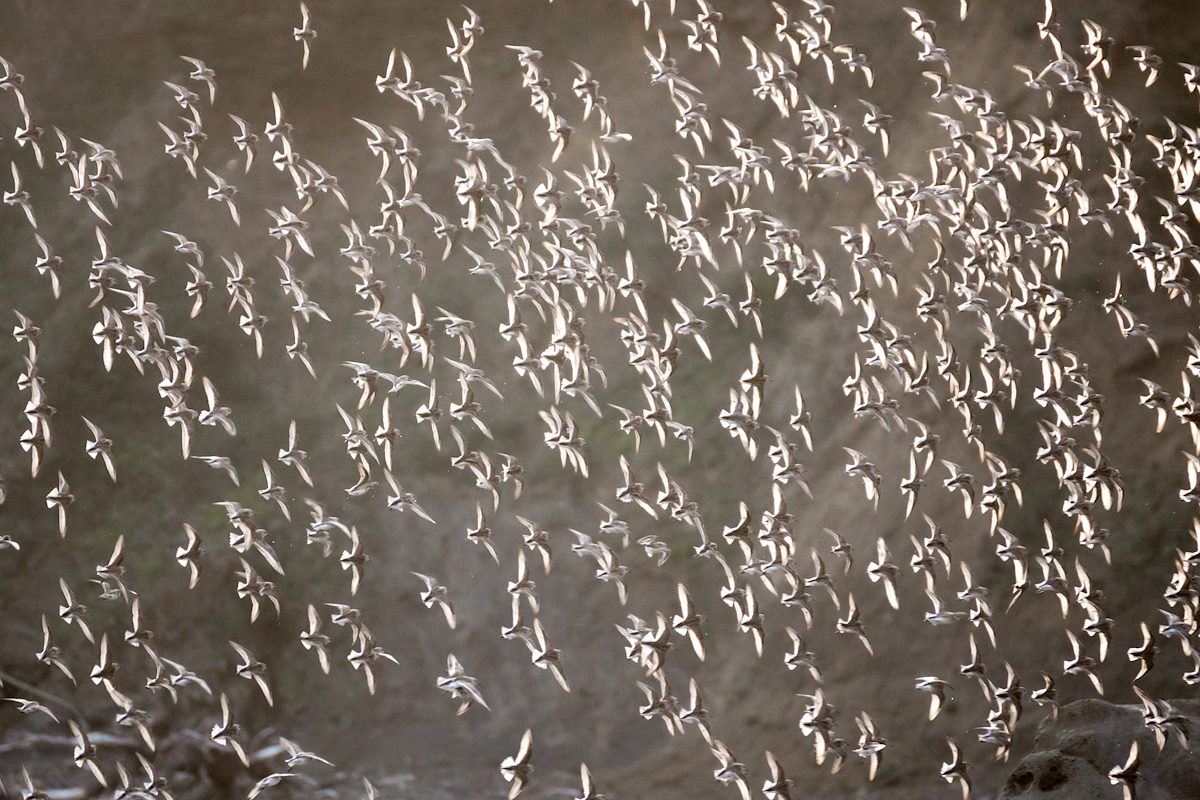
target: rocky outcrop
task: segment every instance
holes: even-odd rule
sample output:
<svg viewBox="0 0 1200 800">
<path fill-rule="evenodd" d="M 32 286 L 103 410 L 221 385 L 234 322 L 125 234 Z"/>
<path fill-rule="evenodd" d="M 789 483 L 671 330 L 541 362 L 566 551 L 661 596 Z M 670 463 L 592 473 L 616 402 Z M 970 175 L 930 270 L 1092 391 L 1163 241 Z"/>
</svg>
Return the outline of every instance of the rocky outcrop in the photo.
<svg viewBox="0 0 1200 800">
<path fill-rule="evenodd" d="M 1169 737 L 1160 752 L 1153 732 L 1145 723 L 1141 705 L 1118 705 L 1099 700 L 1082 700 L 1063 707 L 1057 720 L 1044 722 L 1038 733 L 1032 753 L 1023 759 L 1010 775 L 1000 795 L 1001 800 L 1119 800 L 1123 795 L 1121 787 L 1112 784 L 1108 777 L 1109 769 L 1125 762 L 1132 741 L 1138 740 L 1141 762 L 1135 789 L 1138 800 L 1194 800 L 1200 797 L 1200 749 L 1193 745 L 1186 751 L 1175 737 Z M 1186 717 L 1185 728 L 1200 736 L 1200 701 L 1180 700 L 1168 702 Z"/>
</svg>

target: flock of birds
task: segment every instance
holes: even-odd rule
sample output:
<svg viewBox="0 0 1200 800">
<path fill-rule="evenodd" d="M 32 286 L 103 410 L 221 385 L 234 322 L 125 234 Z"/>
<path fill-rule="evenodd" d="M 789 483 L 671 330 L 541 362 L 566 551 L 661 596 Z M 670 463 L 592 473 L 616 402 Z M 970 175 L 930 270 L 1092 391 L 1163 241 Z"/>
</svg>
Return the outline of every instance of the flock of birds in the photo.
<svg viewBox="0 0 1200 800">
<path fill-rule="evenodd" d="M 426 136 L 443 132 L 456 152 L 453 208 L 436 210 L 419 194 L 422 153 L 399 125 L 356 119 L 378 171 L 373 197 L 351 197 L 329 170 L 302 155 L 305 128 L 276 93 L 265 125 L 230 114 L 239 132 L 230 142 L 205 133 L 218 99 L 218 72 L 190 56 L 186 81 L 166 83 L 181 112 L 160 123 L 165 153 L 236 226 L 258 224 L 275 243 L 273 265 L 206 251 L 184 232 L 163 231 L 186 281 L 190 315 L 234 319 L 265 369 L 340 370 L 357 401 L 337 404 L 345 455 L 357 479 L 341 486 L 347 512 L 378 502 L 431 531 L 443 528 L 403 481 L 406 449 L 426 440 L 462 475 L 476 518 L 464 536 L 507 575 L 511 622 L 500 635 L 525 645 L 529 662 L 570 693 L 574 671 L 541 619 L 537 578 L 569 546 L 625 604 L 637 595 L 626 562 L 642 553 L 664 571 L 686 533 L 713 580 L 676 584 L 677 606 L 625 617 L 613 638 L 640 677 L 640 715 L 711 749 L 714 778 L 749 799 L 788 800 L 794 784 L 771 751 L 760 774 L 735 756 L 690 675 L 685 699 L 674 694 L 668 672 L 705 659 L 707 639 L 731 626 L 760 657 L 768 634 L 792 642 L 781 666 L 804 674 L 800 729 L 817 763 L 834 772 L 859 759 L 869 781 L 884 767 L 890 738 L 865 707 L 839 715 L 854 693 L 823 681 L 822 654 L 809 651 L 808 630 L 830 628 L 870 659 L 873 627 L 854 595 L 877 591 L 898 611 L 903 583 L 926 595 L 929 607 L 904 609 L 964 652 L 958 675 L 911 675 L 936 721 L 955 682 L 977 685 L 987 713 L 947 742 L 938 777 L 970 794 L 969 739 L 977 739 L 1003 760 L 1032 705 L 1056 715 L 1058 680 L 1105 691 L 1097 670 L 1127 625 L 1140 631 L 1121 654 L 1139 669 L 1132 685 L 1160 749 L 1189 746 L 1185 716 L 1137 683 L 1174 649 L 1192 666 L 1180 679 L 1199 685 L 1200 521 L 1185 536 L 1155 620 L 1114 623 L 1091 573 L 1110 564 L 1108 519 L 1123 506 L 1123 475 L 1102 449 L 1103 395 L 1057 330 L 1075 300 L 1056 285 L 1071 268 L 1071 237 L 1102 232 L 1123 263 L 1108 268 L 1106 310 L 1130 347 L 1160 353 L 1154 331 L 1126 305 L 1123 285 L 1140 279 L 1163 302 L 1191 305 L 1190 273 L 1200 261 L 1189 231 L 1200 218 L 1200 134 L 1168 119 L 1169 135 L 1153 136 L 1105 86 L 1114 71 L 1140 69 L 1146 85 L 1177 80 L 1200 96 L 1200 66 L 1166 63 L 1149 47 L 1118 48 L 1100 23 L 1085 21 L 1080 32 L 1059 26 L 1051 0 L 1038 27 L 1048 61 L 1020 71 L 1029 92 L 1053 109 L 1082 109 L 1092 128 L 1073 131 L 1053 117 L 1009 116 L 988 91 L 954 82 L 934 18 L 903 8 L 943 136 L 922 177 L 889 171 L 888 100 L 862 100 L 875 81 L 868 53 L 838 41 L 836 7 L 820 0 L 775 5 L 774 39 L 737 41 L 707 0 L 632 0 L 648 31 L 649 81 L 674 110 L 679 178 L 672 187 L 630 186 L 615 169 L 630 144 L 591 71 L 578 63 L 570 87 L 552 87 L 538 49 L 506 43 L 549 142 L 539 176 L 524 175 L 470 121 L 473 51 L 484 38 L 483 20 L 469 8 L 447 20 L 446 65 L 415 64 L 394 49 L 375 85 Z M 181 336 L 158 301 L 171 283 L 124 260 L 105 236 L 124 184 L 119 151 L 58 129 L 26 101 L 19 66 L 0 59 L 0 114 L 18 124 L 3 148 L 13 176 L 2 197 L 40 253 L 32 267 L 56 300 L 83 282 L 38 230 L 38 212 L 56 198 L 29 193 L 22 178 L 33 169 L 69 176 L 66 192 L 94 217 L 97 250 L 87 275 L 95 353 L 108 373 L 156 378 L 163 423 L 178 430 L 181 458 L 222 472 L 236 489 L 253 462 L 256 502 L 220 500 L 240 569 L 233 587 L 253 622 L 286 604 L 271 577 L 285 572 L 264 520 L 307 510 L 302 558 L 327 558 L 347 575 L 346 602 L 311 604 L 297 643 L 325 673 L 344 658 L 375 693 L 391 635 L 351 603 L 370 571 L 370 534 L 328 512 L 310 489 L 342 480 L 333 465 L 310 463 L 303 444 L 336 432 L 291 425 L 285 447 L 249 458 L 238 447 L 238 418 L 204 370 L 205 347 Z M 156 769 L 146 696 L 212 698 L 211 745 L 252 763 L 224 678 L 245 679 L 272 704 L 272 668 L 237 641 L 235 675 L 200 675 L 160 652 L 126 572 L 123 536 L 87 581 L 60 579 L 61 604 L 42 615 L 43 646 L 29 656 L 52 668 L 32 694 L 7 685 L 5 698 L 33 721 L 61 724 L 55 684 L 90 682 L 108 694 L 117 724 L 139 734 L 135 764 L 94 744 L 97 734 L 68 717 L 74 764 L 111 798 L 170 798 L 171 785 Z M 927 514 L 921 532 L 878 538 L 863 556 L 842 532 L 803 530 L 795 506 L 812 493 L 805 455 L 829 443 L 830 422 L 811 413 L 804 386 L 776 386 L 766 343 L 775 309 L 806 307 L 853 322 L 859 345 L 843 387 L 846 412 L 910 445 L 906 475 L 887 474 L 865 453 L 846 447 L 845 476 L 871 506 L 898 490 L 911 517 L 931 491 L 961 497 L 963 517 L 983 516 L 1007 584 L 981 585 L 943 527 Z M 521 495 L 527 473 L 515 456 L 496 450 L 487 407 L 513 406 L 500 388 L 527 384 L 558 465 L 586 479 L 597 456 L 581 433 L 606 425 L 622 434 L 621 484 L 604 490 L 598 521 L 563 532 L 503 509 Z M 309 352 L 306 329 L 333 321 L 301 277 L 307 260 L 335 258 L 307 215 L 316 205 L 340 214 L 341 256 L 361 305 L 345 323 L 366 324 L 382 346 L 372 363 Z M 70 537 L 76 496 L 62 471 L 47 479 L 43 465 L 55 440 L 55 377 L 39 372 L 40 325 L 16 309 L 13 335 L 26 352 L 18 386 L 26 399 L 20 444 L 61 537 Z M 740 468 L 770 482 L 772 504 L 715 521 L 662 462 L 683 463 L 724 431 L 746 455 Z M 1005 528 L 1005 511 L 1022 504 L 1022 472 L 994 449 L 1017 409 L 1036 416 L 1041 442 L 1027 456 L 1056 477 L 1063 520 L 1035 533 Z M 698 81 L 683 74 L 673 46 L 753 76 L 753 95 L 790 133 L 767 143 L 709 109 Z M 879 217 L 836 229 L 841 251 L 811 248 L 815 233 L 768 209 L 773 197 L 841 182 L 870 192 Z M 992 622 L 1018 602 L 1042 604 L 1062 618 L 1061 661 L 1026 683 L 1004 659 Z M 718 358 L 743 359 L 717 419 L 678 419 L 673 412 L 672 378 Z M 1140 402 L 1157 426 L 1183 425 L 1200 451 L 1200 341 L 1192 337 L 1178 392 L 1146 380 Z M 629 214 L 644 214 L 676 260 L 668 310 L 654 308 L 624 227 Z M 496 335 L 421 297 L 424 280 L 461 282 L 477 301 L 507 308 Z M 460 714 L 488 713 L 488 674 L 450 654 L 436 683 Z M 247 796 L 312 785 L 307 770 L 328 761 L 283 739 L 273 768 Z M 186 523 L 172 554 L 189 588 L 198 584 L 221 535 Z M 124 444 L 108 438 L 102 407 L 86 420 L 85 453 L 116 483 Z M 532 728 L 498 768 L 514 799 L 536 775 Z M 272 168 L 283 176 L 278 208 L 246 209 L 236 184 Z M 454 589 L 433 575 L 416 573 L 411 590 L 455 628 Z M 128 607 L 128 630 L 94 630 L 80 592 L 96 586 L 99 601 Z M 302 3 L 293 36 L 300 69 L 320 59 L 319 19 Z M 1137 742 L 1108 775 L 1133 798 L 1141 764 Z M 1182 501 L 1200 501 L 1200 456 L 1184 452 Z M 834 109 L 812 101 L 805 86 L 825 83 L 855 99 Z M 0 797 L 53 798 L 27 772 Z M 729 622 L 703 617 L 691 596 L 702 592 L 729 607 Z M 584 313 L 606 320 L 620 336 L 595 349 Z M 744 356 L 712 345 L 735 328 L 752 339 Z M 262 333 L 269 325 L 291 330 L 285 352 L 267 352 Z M 1084 162 L 1104 162 L 1101 191 L 1084 189 Z M 582 800 L 603 798 L 586 764 L 579 764 Z M 609 390 L 610 372 L 637 386 L 627 398 Z M 1017 355 L 1031 353 L 1039 371 L 1022 376 Z M 28 543 L 2 535 L 0 558 Z M 515 553 L 497 533 L 524 530 Z M 422 253 L 414 237 L 432 237 L 441 252 Z M 1153 179 L 1134 170 L 1152 150 Z M 491 366 L 487 353 L 510 353 L 511 365 Z M 934 257 L 910 270 L 917 247 Z"/>
</svg>

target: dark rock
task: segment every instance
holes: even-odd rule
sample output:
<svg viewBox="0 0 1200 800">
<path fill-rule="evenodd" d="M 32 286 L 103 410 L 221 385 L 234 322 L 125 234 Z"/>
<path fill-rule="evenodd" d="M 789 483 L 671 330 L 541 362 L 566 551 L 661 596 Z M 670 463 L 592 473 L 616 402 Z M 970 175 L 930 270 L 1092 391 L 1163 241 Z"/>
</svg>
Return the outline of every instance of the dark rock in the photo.
<svg viewBox="0 0 1200 800">
<path fill-rule="evenodd" d="M 1118 800 L 1123 796 L 1121 787 L 1111 784 L 1107 775 L 1111 768 L 1125 762 L 1132 741 L 1138 740 L 1141 757 L 1140 778 L 1135 786 L 1138 800 L 1194 800 L 1200 797 L 1200 756 L 1194 747 L 1185 751 L 1175 738 L 1168 739 L 1160 753 L 1152 730 L 1145 725 L 1140 706 L 1112 704 L 1101 700 L 1089 699 L 1063 706 L 1057 721 L 1046 720 L 1039 730 L 1032 753 L 1023 759 L 1011 773 L 1000 795 L 1000 800 Z M 1190 731 L 1200 731 L 1200 701 L 1181 700 L 1169 702 L 1187 717 Z"/>
</svg>

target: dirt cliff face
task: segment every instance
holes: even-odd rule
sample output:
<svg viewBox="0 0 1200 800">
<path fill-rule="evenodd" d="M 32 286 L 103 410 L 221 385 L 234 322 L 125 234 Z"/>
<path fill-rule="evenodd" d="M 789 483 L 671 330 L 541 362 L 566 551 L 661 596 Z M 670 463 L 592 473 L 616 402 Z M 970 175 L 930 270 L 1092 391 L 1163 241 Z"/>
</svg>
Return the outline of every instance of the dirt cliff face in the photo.
<svg viewBox="0 0 1200 800">
<path fill-rule="evenodd" d="M 221 716 L 216 700 L 186 687 L 178 703 L 143 687 L 154 665 L 122 640 L 131 610 L 87 582 L 124 535 L 124 582 L 137 593 L 158 654 L 187 665 L 229 696 L 252 752 L 287 735 L 396 797 L 502 796 L 499 765 L 533 727 L 535 775 L 524 797 L 563 796 L 584 760 L 609 798 L 712 796 L 715 759 L 692 725 L 680 736 L 638 713 L 659 682 L 623 656 L 619 625 L 676 613 L 681 582 L 705 619 L 705 661 L 676 633 L 662 675 L 685 706 L 690 678 L 701 688 L 713 731 L 762 784 L 769 749 L 806 797 L 958 795 L 938 774 L 951 737 L 963 750 L 976 788 L 1023 798 L 1115 789 L 1106 778 L 1141 728 L 1127 708 L 1068 703 L 1097 694 L 1087 676 L 1063 673 L 1071 629 L 1097 659 L 1077 556 L 1112 627 L 1111 653 L 1095 670 L 1110 701 L 1130 702 L 1142 621 L 1157 634 L 1178 548 L 1194 548 L 1184 452 L 1195 452 L 1188 426 L 1174 415 L 1160 434 L 1139 378 L 1160 383 L 1177 400 L 1196 320 L 1189 289 L 1147 288 L 1129 214 L 1107 208 L 1110 237 L 1077 196 L 1105 209 L 1113 192 L 1111 144 L 1053 70 L 1053 107 L 1013 67 L 1042 70 L 1056 55 L 1038 35 L 1039 4 L 976 3 L 960 24 L 955 2 L 928 5 L 955 84 L 988 94 L 1011 127 L 1023 174 L 987 173 L 1001 142 L 976 108 L 936 99 L 909 15 L 888 3 L 837 2 L 829 44 L 853 44 L 873 65 L 873 86 L 832 55 L 833 84 L 819 55 L 800 57 L 789 117 L 755 93 L 746 39 L 787 56 L 770 4 L 721 5 L 720 62 L 686 47 L 693 3 L 653 3 L 650 34 L 630 2 L 549 3 L 477 2 L 484 29 L 469 56 L 473 94 L 461 116 L 527 181 L 519 202 L 494 154 L 450 140 L 442 111 L 376 89 L 393 47 L 456 107 L 446 75 L 463 76 L 445 50 L 467 14 L 457 3 L 311 3 L 317 36 L 304 71 L 293 3 L 127 4 L 121 11 L 59 3 L 11 3 L 0 33 L 0 54 L 25 76 L 24 98 L 46 135 L 46 169 L 5 130 L 0 159 L 18 164 L 43 237 L 63 259 L 61 298 L 31 266 L 40 251 L 20 207 L 0 208 L 7 267 L 2 306 L 25 313 L 43 330 L 37 349 L 55 436 L 36 479 L 19 444 L 29 393 L 16 391 L 28 345 L 7 341 L 0 353 L 0 469 L 8 486 L 0 526 L 22 549 L 0 551 L 0 664 L 13 697 L 29 686 L 71 705 L 49 705 L 93 730 L 113 729 L 113 697 L 87 678 L 97 650 L 57 616 L 59 575 L 72 585 L 123 666 L 114 686 L 147 711 L 170 780 L 196 797 L 247 792 L 253 779 L 227 752 L 196 743 Z M 1198 123 L 1177 62 L 1195 60 L 1197 37 L 1188 3 L 1057 3 L 1063 45 L 1080 60 L 1081 17 L 1098 20 L 1116 41 L 1104 92 L 1140 121 L 1127 143 L 1149 237 L 1170 247 L 1157 263 L 1192 258 L 1161 226 L 1158 196 L 1184 208 L 1183 234 L 1197 222 L 1146 138 Z M 145 291 L 172 334 L 199 346 L 188 405 L 207 408 L 199 376 L 210 377 L 237 423 L 237 437 L 197 424 L 192 454 L 230 456 L 241 483 L 180 454 L 179 429 L 164 422 L 159 366 L 120 355 L 106 372 L 92 326 L 138 301 L 115 293 L 91 307 L 99 224 L 111 253 L 155 278 Z M 452 467 L 449 404 L 461 399 L 456 370 L 441 358 L 468 359 L 437 321 L 430 369 L 384 339 L 379 312 L 414 323 L 414 294 L 431 320 L 444 308 L 475 323 L 479 366 L 504 397 L 474 385 L 492 440 L 460 419 L 467 447 L 524 465 L 524 491 L 501 482 L 498 509 L 470 470 Z M 301 323 L 316 378 L 286 354 L 298 303 L 278 290 L 284 246 L 266 210 L 301 209 L 296 170 L 276 170 L 264 125 L 273 119 L 272 92 L 280 97 L 295 153 L 336 176 L 349 208 L 324 191 L 304 214 L 312 257 L 294 243 L 286 260 L 330 319 Z M 442 448 L 415 417 L 427 391 L 406 387 L 389 397 L 397 432 L 390 471 L 437 524 L 388 508 L 383 462 L 348 454 L 340 407 L 375 433 L 388 381 L 363 405 L 346 361 L 439 384 Z M 359 291 L 342 225 L 386 222 L 379 161 L 355 117 L 411 136 L 421 202 L 402 211 L 408 244 L 369 238 L 381 294 Z M 669 380 L 671 419 L 695 429 L 694 446 L 645 426 L 637 449 L 610 403 L 640 412 L 648 402 L 626 335 L 639 307 L 616 288 L 633 253 L 650 332 L 678 346 Z M 812 622 L 779 600 L 788 580 L 754 571 L 781 551 L 760 539 L 745 571 L 740 546 L 721 537 L 746 502 L 755 535 L 776 487 L 787 505 L 785 561 L 802 582 L 818 552 L 835 585 L 810 585 Z M 107 226 L 68 196 L 70 170 L 53 162 L 53 129 L 115 149 L 122 168 Z M 623 221 L 603 223 L 574 192 L 602 160 L 589 146 L 601 131 L 574 92 L 575 61 L 593 73 L 623 140 L 604 144 L 619 179 L 609 205 Z M 798 726 L 817 688 L 837 710 L 835 734 L 854 750 L 865 711 L 888 744 L 875 782 L 853 752 L 836 775 Z M 979 423 L 981 446 L 1019 471 L 1023 503 L 1009 497 L 998 523 L 1025 547 L 1031 584 L 1010 607 L 1015 572 L 980 501 L 991 474 L 952 397 Z M 656 503 L 660 467 L 681 485 L 742 587 L 752 586 L 764 617 L 762 657 L 719 592 L 726 578 L 715 557 L 692 558 L 700 536 L 683 503 Z M 519 552 L 528 556 L 542 623 L 572 689 L 566 694 L 519 641 L 502 639 Z M 948 556 L 933 555 L 934 591 L 951 611 L 970 613 L 960 563 L 989 591 L 996 646 L 978 624 L 929 625 L 925 578 L 908 561 L 930 533 L 926 513 L 946 535 Z M 1076 445 L 1064 475 L 1038 453 L 1054 403 L 1036 402 L 1048 334 L 1073 377 L 1065 382 Z M 660 26 L 714 132 L 704 154 L 678 135 L 670 88 L 647 77 Z M 558 393 L 584 441 L 587 477 L 546 445 L 541 417 L 582 359 L 602 417 L 576 395 Z M 534 352 L 581 331 L 588 354 L 564 345 L 538 366 L 546 398 L 511 367 L 518 348 L 496 334 L 517 291 Z M 559 160 L 509 44 L 537 48 L 558 109 L 576 130 Z M 328 603 L 352 603 L 395 664 L 379 660 L 375 695 L 348 661 L 350 630 L 330 624 Z M 331 557 L 307 541 L 308 498 L 356 529 L 368 558 L 357 595 L 338 557 L 353 546 L 335 527 Z M 1065 484 L 1120 482 L 1123 506 L 1090 511 L 1112 557 L 1080 543 Z M 1006 762 L 979 737 L 1010 664 L 1026 698 Z M 198 181 L 162 149 L 187 116 L 162 80 L 190 86 L 203 119 Z M 749 138 L 772 158 L 773 192 L 762 177 L 743 199 L 699 165 L 738 167 L 731 136 Z M 0 757 L 7 786 L 27 763 L 40 785 L 97 789 L 85 772 L 18 746 Z M 713 256 L 679 256 L 647 209 L 648 186 L 661 194 L 675 225 L 703 216 Z M 498 200 L 481 208 L 511 240 L 468 227 L 454 181 L 484 163 Z M 1153 697 L 1178 697 L 1191 662 L 1176 641 L 1159 635 L 1157 665 L 1136 684 Z M 913 514 L 899 490 L 917 431 L 913 417 L 943 438 Z M 259 359 L 224 279 L 236 252 L 252 279 L 265 347 Z M 628 604 L 575 552 L 574 528 L 606 543 L 627 569 Z M 221 500 L 246 504 L 284 569 L 277 575 L 259 551 L 238 554 Z M 190 319 L 188 260 L 160 230 L 180 231 L 206 254 L 209 306 Z M 943 294 L 959 367 L 938 375 L 940 329 L 917 311 L 927 280 Z M 454 653 L 491 706 L 463 714 L 436 682 Z M 906 391 L 903 372 L 866 364 L 879 351 L 928 356 L 932 392 Z M 757 457 L 719 424 L 733 388 L 755 406 Z M 560 214 L 592 228 L 549 230 L 533 195 L 546 167 L 566 194 Z M 279 595 L 253 623 L 238 588 L 242 554 Z M 323 613 L 334 665 L 330 677 L 298 642 L 311 603 Z M 761 302 L 761 336 L 747 314 L 706 306 L 701 274 L 736 304 L 750 282 Z M 85 415 L 113 439 L 119 481 L 85 456 Z M 1029 699 L 1043 670 L 1055 678 L 1062 717 L 1054 733 L 1033 735 L 1048 708 Z M 238 676 L 233 639 L 267 664 L 274 705 Z M 886 231 L 888 192 L 934 217 L 902 238 Z M 794 275 L 778 298 L 769 229 L 796 235 Z M 77 498 L 64 539 L 44 501 L 61 469 Z M 617 499 L 623 455 L 644 483 L 657 518 Z M 897 610 L 867 571 L 882 537 L 897 568 Z M 295 419 L 315 487 L 274 459 Z M 196 589 L 174 557 L 189 523 L 207 550 Z M 419 572 L 437 577 L 455 608 L 455 629 L 421 603 Z M 804 471 L 785 484 L 772 469 L 770 428 L 783 431 Z M 1126 306 L 1156 341 L 1125 335 L 1104 303 L 1121 275 Z M 79 686 L 37 660 L 44 612 Z M 976 394 L 1008 367 L 1015 404 L 1002 399 L 1003 433 Z M 842 242 L 866 224 L 897 285 L 878 282 L 862 249 Z M 241 226 L 207 195 L 204 167 L 236 184 Z M 822 676 L 785 668 L 789 626 L 802 633 Z M 844 447 L 862 452 L 883 477 L 877 504 L 865 495 Z M 247 120 L 260 137 L 256 164 L 245 176 L 231 113 Z M 830 168 L 829 137 L 859 141 L 868 166 Z M 1125 46 L 1153 44 L 1165 65 L 1150 89 Z M 835 630 L 853 595 L 875 655 Z M 491 524 L 499 565 L 466 537 L 480 501 Z M 23 716 L 0 709 L 7 744 L 26 730 L 61 733 L 45 719 Z M 889 150 L 864 126 L 862 98 L 892 115 Z M 929 695 L 912 688 L 921 675 L 949 680 L 943 711 L 928 723 Z M 1080 132 L 1080 162 L 1039 133 L 1036 121 Z M 753 342 L 768 374 L 759 402 L 741 380 Z M 516 515 L 547 531 L 555 561 L 547 573 Z M 817 159 L 807 180 L 782 165 L 777 139 Z M 179 55 L 201 57 L 218 75 L 214 104 Z M 811 414 L 812 452 L 789 422 L 797 386 Z M 629 520 L 633 541 L 598 531 L 600 502 Z M 702 317 L 711 361 L 685 330 L 673 299 Z M 975 503 L 966 514 L 945 460 L 975 476 Z M 682 207 L 679 154 L 698 170 L 695 208 Z M 1147 775 L 1191 776 L 1167 751 L 1145 759 Z M 993 687 L 960 674 L 973 636 Z M 1042 329 L 1028 337 L 1012 307 L 1032 293 Z M 952 207 L 976 190 L 983 209 L 954 231 Z M 292 519 L 261 495 L 269 460 Z M 853 546 L 855 566 L 844 576 L 827 527 Z M 739 253 L 721 230 L 737 207 L 746 210 Z M 22 124 L 13 93 L 0 93 L 1 127 Z M 477 273 L 469 249 L 496 264 L 504 291 Z M 819 302 L 818 257 L 843 308 Z M 1045 519 L 1063 552 L 1038 565 Z M 462 228 L 445 258 L 435 214 Z M 385 181 L 399 193 L 407 178 L 394 152 Z M 661 566 L 635 540 L 648 535 L 671 557 Z M 1070 241 L 1061 275 L 1052 267 L 1055 236 Z M 929 112 L 957 117 L 974 138 L 964 139 Z M 933 184 L 950 188 L 950 199 L 912 199 Z M 257 779 L 283 764 L 268 753 L 252 772 Z M 988 323 L 1009 352 L 985 351 Z M 362 498 L 344 490 L 369 479 L 379 486 Z M 104 745 L 103 762 L 127 761 L 127 751 Z M 1007 185 L 1006 216 L 988 182 Z M 863 382 L 857 394 L 842 387 L 857 366 Z M 1075 397 L 1104 408 L 1098 423 Z M 317 767 L 314 779 L 349 790 Z M 1070 208 L 1060 230 L 1051 205 Z"/>
</svg>

